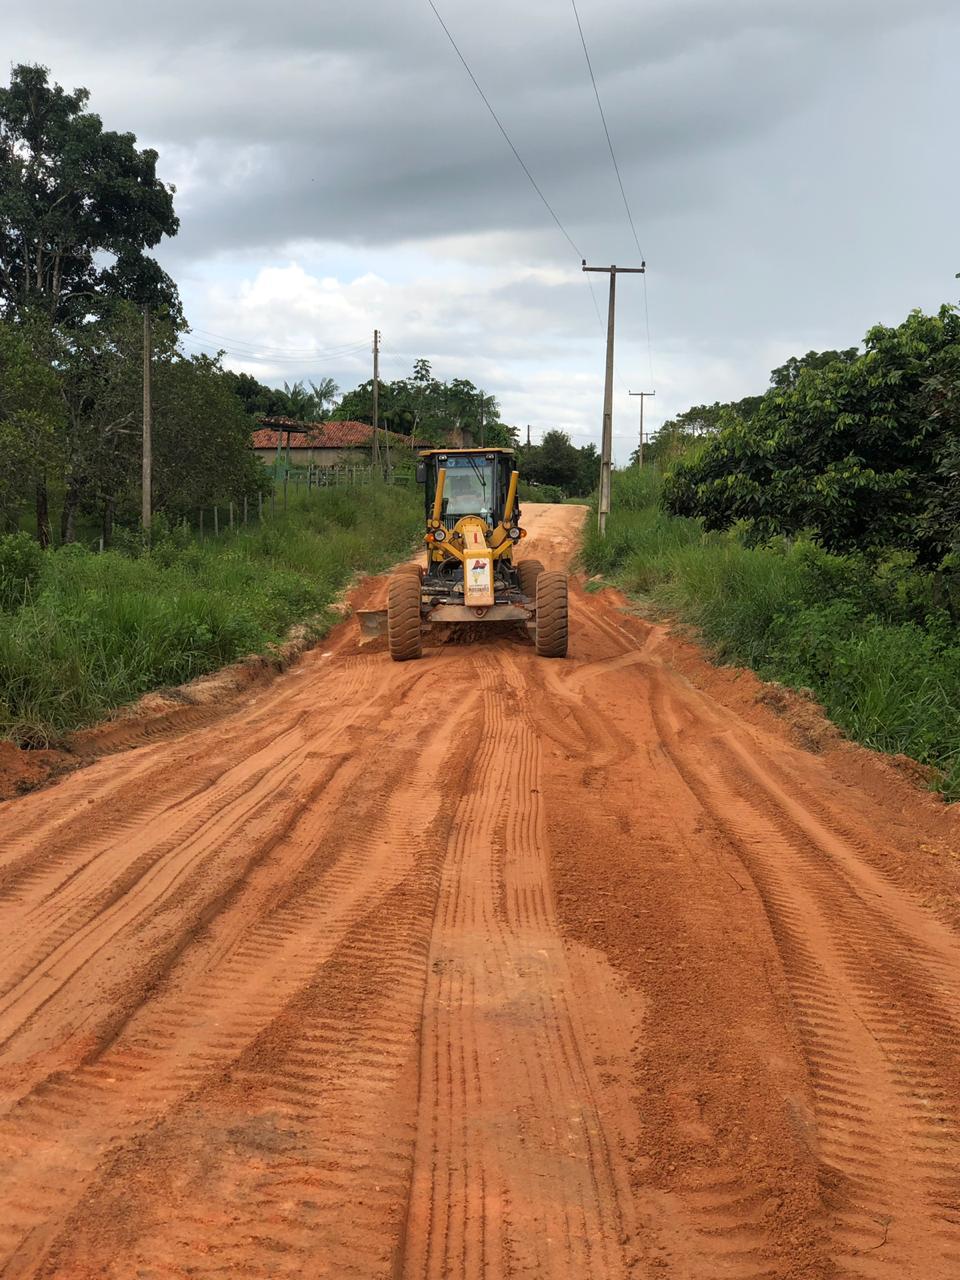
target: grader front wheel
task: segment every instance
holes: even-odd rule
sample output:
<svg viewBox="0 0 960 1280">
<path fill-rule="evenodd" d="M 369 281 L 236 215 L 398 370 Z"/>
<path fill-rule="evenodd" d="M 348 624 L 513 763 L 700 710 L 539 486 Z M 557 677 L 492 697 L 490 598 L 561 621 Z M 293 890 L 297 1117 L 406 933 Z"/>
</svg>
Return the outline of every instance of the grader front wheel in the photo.
<svg viewBox="0 0 960 1280">
<path fill-rule="evenodd" d="M 421 585 L 419 573 L 406 571 L 393 574 L 390 580 L 388 590 L 387 626 L 390 656 L 395 661 L 418 659 L 421 655 Z"/>
<path fill-rule="evenodd" d="M 566 656 L 568 643 L 568 592 L 566 575 L 560 572 L 544 571 L 538 577 L 536 587 L 536 650 L 539 656 L 554 658 Z"/>
</svg>

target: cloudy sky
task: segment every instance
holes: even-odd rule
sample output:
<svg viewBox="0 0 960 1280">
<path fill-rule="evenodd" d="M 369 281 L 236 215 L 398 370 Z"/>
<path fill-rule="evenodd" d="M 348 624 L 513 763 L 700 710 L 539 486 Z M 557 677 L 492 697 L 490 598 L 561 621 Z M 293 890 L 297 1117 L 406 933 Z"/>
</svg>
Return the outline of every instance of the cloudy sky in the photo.
<svg viewBox="0 0 960 1280">
<path fill-rule="evenodd" d="M 401 376 L 423 355 L 441 377 L 467 376 L 500 399 L 505 420 L 541 431 L 560 425 L 579 443 L 599 437 L 607 277 L 583 277 L 578 254 L 541 204 L 467 76 L 426 1 L 166 0 L 161 11 L 135 0 L 42 0 L 30 5 L 5 0 L 0 42 L 4 62 L 40 61 L 66 86 L 86 85 L 107 127 L 130 131 L 160 152 L 160 173 L 176 186 L 181 233 L 158 253 L 181 287 L 196 349 L 227 348 L 229 364 L 271 382 L 332 375 L 345 389 L 368 377 L 371 330 L 383 331 L 383 377 Z M 615 452 L 624 461 L 636 438 L 637 403 L 627 390 L 657 390 L 647 410 L 651 426 L 692 404 L 762 390 L 772 365 L 810 348 L 853 345 L 872 322 L 898 322 L 911 307 L 931 308 L 958 296 L 960 177 L 954 136 L 960 103 L 960 3 L 940 0 L 579 0 L 579 12 L 649 274 L 619 280 Z M 609 156 L 570 0 L 435 0 L 441 15 L 573 244 L 593 263 L 635 265 L 638 257 Z"/>
</svg>

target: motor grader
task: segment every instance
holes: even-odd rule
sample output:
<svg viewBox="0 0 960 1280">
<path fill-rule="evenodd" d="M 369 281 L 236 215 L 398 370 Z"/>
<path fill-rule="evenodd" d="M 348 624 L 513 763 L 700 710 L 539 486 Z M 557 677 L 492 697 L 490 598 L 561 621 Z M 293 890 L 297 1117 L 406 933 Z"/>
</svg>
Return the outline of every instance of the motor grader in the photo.
<svg viewBox="0 0 960 1280">
<path fill-rule="evenodd" d="M 421 657 L 423 632 L 436 624 L 475 624 L 513 622 L 526 626 L 534 641 L 537 653 L 544 657 L 564 657 L 567 651 L 568 623 L 567 577 L 564 573 L 545 571 L 540 561 L 515 556 L 527 532 L 521 527 L 517 493 L 519 474 L 514 465 L 514 450 L 503 448 L 436 448 L 419 452 L 416 478 L 424 486 L 427 565 L 404 565 L 390 577 L 385 621 L 391 658 L 400 662 Z M 384 611 L 370 611 L 360 615 L 366 634 L 381 634 Z"/>
</svg>

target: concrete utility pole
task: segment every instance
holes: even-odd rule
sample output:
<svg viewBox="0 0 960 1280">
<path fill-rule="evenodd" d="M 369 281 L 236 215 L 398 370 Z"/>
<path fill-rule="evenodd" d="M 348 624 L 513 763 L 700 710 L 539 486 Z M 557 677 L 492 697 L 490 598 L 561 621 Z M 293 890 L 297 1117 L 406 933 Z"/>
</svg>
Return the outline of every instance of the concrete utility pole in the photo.
<svg viewBox="0 0 960 1280">
<path fill-rule="evenodd" d="M 373 336 L 373 463 L 375 467 L 380 467 L 379 428 L 379 331 L 375 328 Z"/>
<path fill-rule="evenodd" d="M 609 267 L 590 267 L 583 258 L 582 267 L 583 272 L 595 272 L 608 273 L 610 278 L 609 293 L 604 400 L 602 430 L 600 483 L 598 507 L 598 528 L 601 536 L 605 536 L 606 519 L 610 509 L 612 454 L 612 418 L 616 277 L 619 273 L 641 274 L 645 272 L 645 262 L 638 268 L 624 268 L 613 265 Z"/>
<path fill-rule="evenodd" d="M 655 396 L 656 392 L 635 392 L 629 391 L 630 396 L 640 396 L 640 431 L 638 461 L 638 468 L 642 470 L 643 462 L 644 432 L 644 402 L 645 398 Z"/>
<path fill-rule="evenodd" d="M 152 408 L 151 385 L 151 326 L 149 305 L 145 305 L 143 312 L 143 413 L 142 436 L 142 527 L 148 534 L 152 521 Z"/>
</svg>

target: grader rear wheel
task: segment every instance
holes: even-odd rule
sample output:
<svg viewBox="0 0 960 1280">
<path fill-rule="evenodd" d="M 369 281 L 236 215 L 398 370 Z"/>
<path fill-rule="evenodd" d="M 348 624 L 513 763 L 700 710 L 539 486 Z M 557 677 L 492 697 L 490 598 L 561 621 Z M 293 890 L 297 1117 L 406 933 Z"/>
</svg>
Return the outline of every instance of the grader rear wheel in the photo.
<svg viewBox="0 0 960 1280">
<path fill-rule="evenodd" d="M 520 591 L 532 600 L 536 599 L 537 582 L 544 569 L 542 563 L 534 559 L 520 561 L 517 565 Z"/>
<path fill-rule="evenodd" d="M 536 648 L 538 655 L 551 658 L 566 656 L 568 643 L 568 592 L 566 575 L 560 572 L 544 571 L 539 576 L 536 586 Z"/>
<path fill-rule="evenodd" d="M 387 625 L 390 656 L 395 661 L 403 661 L 420 658 L 421 654 L 421 586 L 419 573 L 399 572 L 391 577 L 388 589 Z"/>
</svg>

